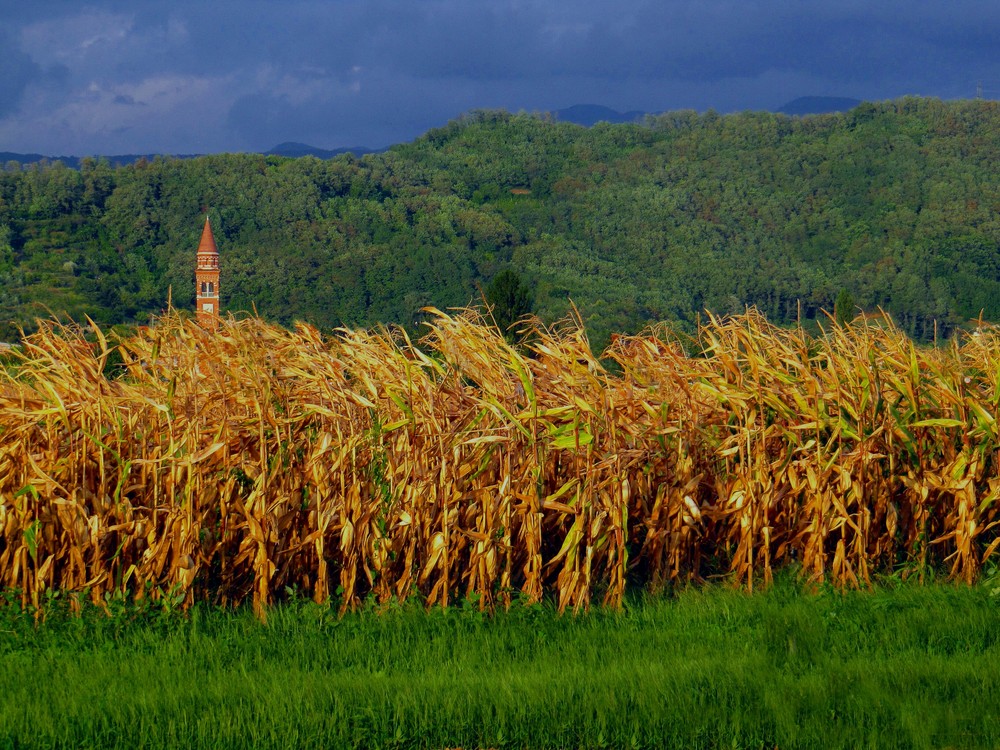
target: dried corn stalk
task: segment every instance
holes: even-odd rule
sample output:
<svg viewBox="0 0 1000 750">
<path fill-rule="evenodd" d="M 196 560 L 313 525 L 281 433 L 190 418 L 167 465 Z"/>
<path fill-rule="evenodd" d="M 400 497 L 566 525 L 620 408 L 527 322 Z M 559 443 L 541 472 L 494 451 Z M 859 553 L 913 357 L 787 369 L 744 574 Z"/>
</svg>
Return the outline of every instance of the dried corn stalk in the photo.
<svg viewBox="0 0 1000 750">
<path fill-rule="evenodd" d="M 726 571 L 748 588 L 769 580 L 775 567 L 795 562 L 808 579 L 858 587 L 880 571 L 922 572 L 945 564 L 955 577 L 972 583 L 1000 542 L 997 409 L 1000 405 L 1000 334 L 987 326 L 943 348 L 917 348 L 887 320 L 838 326 L 817 337 L 772 326 L 754 312 L 728 319 L 710 318 L 689 348 L 660 329 L 615 338 L 603 358 L 594 357 L 579 319 L 546 328 L 534 321 L 529 353 L 512 347 L 473 310 L 452 315 L 430 309 L 429 333 L 417 344 L 393 329 L 343 330 L 327 338 L 307 325 L 290 332 L 255 319 L 229 320 L 210 333 L 171 312 L 150 329 L 111 343 L 92 322 L 88 330 L 48 322 L 26 341 L 17 366 L 0 375 L 0 585 L 20 589 L 24 606 L 37 605 L 44 590 L 88 591 L 96 603 L 115 593 L 253 604 L 260 614 L 289 588 L 350 608 L 367 595 L 383 602 L 419 594 L 431 606 L 468 596 L 488 608 L 553 596 L 561 608 L 583 608 L 598 600 L 617 607 L 630 580 L 656 587 Z M 103 374 L 114 349 L 124 361 L 125 375 L 113 380 Z"/>
</svg>

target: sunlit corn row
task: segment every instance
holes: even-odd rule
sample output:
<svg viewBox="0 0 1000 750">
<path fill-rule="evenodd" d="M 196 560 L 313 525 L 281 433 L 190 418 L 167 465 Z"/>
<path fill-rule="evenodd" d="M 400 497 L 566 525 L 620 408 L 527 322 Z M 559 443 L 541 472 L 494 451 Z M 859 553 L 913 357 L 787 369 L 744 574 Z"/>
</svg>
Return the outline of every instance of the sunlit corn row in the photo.
<svg viewBox="0 0 1000 750">
<path fill-rule="evenodd" d="M 987 328 L 938 348 L 917 347 L 887 321 L 859 321 L 819 336 L 773 327 L 755 313 L 708 321 L 695 340 L 681 342 L 660 329 L 615 338 L 601 359 L 593 354 L 581 325 L 533 326 L 523 350 L 511 346 L 473 310 L 450 316 L 435 310 L 420 343 L 392 330 L 345 330 L 326 337 L 304 325 L 291 332 L 256 319 L 230 320 L 207 332 L 173 314 L 134 336 L 110 343 L 100 331 L 45 324 L 25 342 L 20 361 L 0 387 L 0 585 L 21 591 L 24 605 L 36 605 L 47 589 L 86 593 L 99 603 L 115 595 L 202 599 L 230 606 L 250 601 L 260 613 L 290 590 L 350 608 L 368 596 L 382 603 L 418 595 L 431 606 L 468 598 L 487 608 L 553 596 L 561 608 L 620 603 L 628 585 L 657 588 L 724 573 L 751 590 L 781 565 L 794 563 L 809 580 L 863 586 L 877 573 L 918 574 L 941 568 L 971 583 L 999 544 L 996 410 L 1000 399 L 1000 334 Z"/>
</svg>

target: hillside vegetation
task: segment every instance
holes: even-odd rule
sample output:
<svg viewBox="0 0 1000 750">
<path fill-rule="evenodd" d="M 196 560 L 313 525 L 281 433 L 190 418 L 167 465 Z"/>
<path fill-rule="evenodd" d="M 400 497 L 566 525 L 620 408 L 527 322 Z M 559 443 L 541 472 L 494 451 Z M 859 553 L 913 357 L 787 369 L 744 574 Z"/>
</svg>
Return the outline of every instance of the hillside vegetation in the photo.
<svg viewBox="0 0 1000 750">
<path fill-rule="evenodd" d="M 501 268 L 514 267 L 534 286 L 536 309 L 546 321 L 560 318 L 576 302 L 595 340 L 604 343 L 612 331 L 635 331 L 647 320 L 672 320 L 691 331 L 703 310 L 729 314 L 756 305 L 772 322 L 811 321 L 839 298 L 867 310 L 887 309 L 908 335 L 927 340 L 983 313 L 987 319 L 1000 320 L 1000 108 L 996 102 L 907 99 L 858 107 L 844 114 L 796 118 L 766 113 L 669 113 L 637 124 L 582 126 L 499 112 L 477 112 L 384 153 L 322 160 L 241 154 L 144 161 L 119 169 L 89 158 L 75 171 L 56 163 L 24 168 L 12 162 L 0 175 L 0 341 L 49 310 L 79 318 L 85 311 L 101 323 L 141 322 L 166 306 L 169 288 L 178 307 L 193 305 L 193 255 L 205 210 L 209 208 L 222 254 L 222 302 L 230 310 L 256 309 L 266 318 L 287 325 L 297 318 L 323 327 L 397 322 L 413 328 L 424 306 L 466 305 Z"/>
</svg>

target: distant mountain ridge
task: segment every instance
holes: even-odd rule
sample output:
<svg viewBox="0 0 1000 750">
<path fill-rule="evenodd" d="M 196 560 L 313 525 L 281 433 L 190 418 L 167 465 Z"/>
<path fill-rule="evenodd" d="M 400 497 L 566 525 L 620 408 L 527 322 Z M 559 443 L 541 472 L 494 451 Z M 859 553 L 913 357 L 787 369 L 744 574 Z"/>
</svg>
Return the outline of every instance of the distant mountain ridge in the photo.
<svg viewBox="0 0 1000 750">
<path fill-rule="evenodd" d="M 844 97 L 816 96 L 803 96 L 790 101 L 778 108 L 777 112 L 789 115 L 797 116 L 813 114 L 824 114 L 849 111 L 861 104 L 861 100 Z"/>
<path fill-rule="evenodd" d="M 144 154 L 102 155 L 90 157 L 44 155 L 36 153 L 21 153 L 0 151 L 0 167 L 11 161 L 24 165 L 46 161 L 52 163 L 58 161 L 73 169 L 78 169 L 84 158 L 104 158 L 113 166 L 128 166 L 143 159 L 152 160 L 158 156 L 185 159 L 196 158 L 204 154 Z M 328 159 L 349 152 L 359 156 L 384 150 L 357 146 L 332 149 L 323 149 L 297 142 L 284 142 L 262 153 L 266 156 L 270 155 L 295 158 L 306 156 L 314 156 L 321 159 Z"/>
<path fill-rule="evenodd" d="M 557 121 L 567 122 L 589 127 L 601 122 L 616 124 L 641 122 L 650 113 L 642 110 L 632 110 L 621 112 L 606 106 L 597 104 L 577 104 L 566 108 L 550 111 Z M 862 102 L 854 98 L 819 96 L 803 96 L 788 102 L 774 111 L 795 116 L 848 111 Z M 376 149 L 360 146 L 325 149 L 298 142 L 289 141 L 281 143 L 262 153 L 269 156 L 279 156 L 293 158 L 312 156 L 325 160 L 347 153 L 352 153 L 357 156 L 384 152 L 386 148 Z M 70 168 L 78 169 L 83 157 L 71 156 L 56 156 L 28 153 L 0 152 L 0 166 L 12 161 L 25 165 L 45 161 L 51 162 L 60 161 Z M 128 166 L 142 159 L 153 160 L 158 154 L 103 155 L 96 158 L 104 158 L 113 166 Z M 194 158 L 202 154 L 170 154 L 175 158 Z"/>
<path fill-rule="evenodd" d="M 590 127 L 600 122 L 606 122 L 614 124 L 640 122 L 648 113 L 642 111 L 634 110 L 623 113 L 602 105 L 590 104 L 580 104 L 552 112 L 558 121 L 572 123 Z"/>
<path fill-rule="evenodd" d="M 590 127 L 600 122 L 607 122 L 612 124 L 640 122 L 647 116 L 655 113 L 638 110 L 621 112 L 602 105 L 590 104 L 581 104 L 553 111 L 551 114 L 560 122 L 568 122 Z M 795 116 L 832 113 L 848 111 L 861 104 L 861 100 L 845 97 L 817 96 L 803 96 L 790 101 L 778 108 L 775 112 Z"/>
<path fill-rule="evenodd" d="M 297 142 L 284 142 L 265 152 L 265 155 L 273 155 L 297 158 L 305 156 L 314 156 L 321 159 L 328 159 L 346 153 L 352 153 L 358 156 L 371 153 L 377 153 L 383 150 L 357 146 L 332 149 L 323 149 Z"/>
<path fill-rule="evenodd" d="M 104 158 L 114 167 L 131 165 L 142 159 L 153 160 L 158 154 L 102 155 L 93 157 L 61 156 L 44 155 L 35 153 L 27 154 L 12 152 L 0 152 L 0 165 L 13 161 L 24 165 L 46 161 L 52 163 L 58 161 L 73 169 L 79 169 L 80 163 L 86 158 Z M 198 155 L 189 154 L 187 155 L 172 155 L 178 158 L 193 158 Z"/>
</svg>

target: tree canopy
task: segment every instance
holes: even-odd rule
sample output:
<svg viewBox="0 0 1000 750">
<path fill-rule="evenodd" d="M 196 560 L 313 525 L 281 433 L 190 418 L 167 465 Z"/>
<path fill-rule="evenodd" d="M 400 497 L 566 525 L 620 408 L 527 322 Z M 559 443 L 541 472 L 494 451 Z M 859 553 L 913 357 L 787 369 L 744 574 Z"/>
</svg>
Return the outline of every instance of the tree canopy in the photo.
<svg viewBox="0 0 1000 750">
<path fill-rule="evenodd" d="M 530 289 L 517 273 L 510 269 L 503 269 L 491 280 L 484 293 L 484 300 L 488 306 L 493 319 L 501 331 L 507 332 L 512 325 L 532 311 L 532 297 Z"/>
<path fill-rule="evenodd" d="M 84 159 L 77 171 L 58 162 L 8 166 L 0 172 L 0 340 L 9 340 L 36 316 L 87 314 L 103 323 L 142 322 L 165 307 L 169 292 L 178 308 L 194 304 L 193 260 L 205 209 L 209 211 L 221 254 L 223 309 L 251 310 L 285 325 L 299 318 L 324 327 L 394 322 L 414 328 L 423 306 L 447 307 L 474 303 L 482 286 L 509 268 L 531 283 L 535 312 L 547 321 L 564 316 L 575 303 L 596 340 L 661 319 L 690 327 L 704 309 L 727 314 L 754 305 L 776 322 L 814 321 L 844 293 L 861 309 L 883 308 L 916 338 L 930 338 L 976 317 L 1000 320 L 1000 107 L 996 102 L 909 99 L 861 105 L 847 113 L 798 118 L 768 113 L 671 112 L 637 124 L 581 126 L 503 112 L 475 112 L 383 153 L 325 159 L 232 154 L 185 159 L 159 158 L 115 169 L 100 159 Z"/>
</svg>

